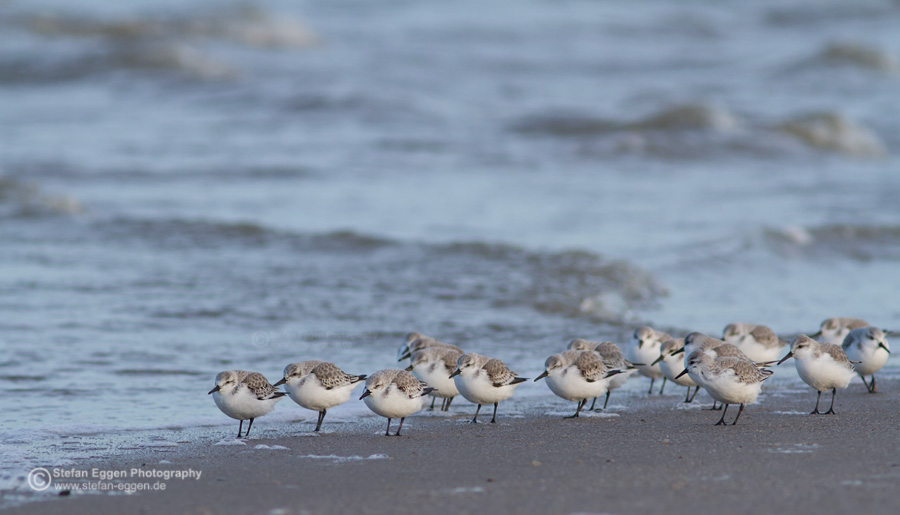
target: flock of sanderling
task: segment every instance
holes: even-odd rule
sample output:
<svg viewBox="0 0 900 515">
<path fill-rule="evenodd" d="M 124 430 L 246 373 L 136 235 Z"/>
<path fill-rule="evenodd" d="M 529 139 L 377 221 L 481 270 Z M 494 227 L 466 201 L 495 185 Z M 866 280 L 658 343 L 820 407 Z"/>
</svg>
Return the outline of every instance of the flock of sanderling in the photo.
<svg viewBox="0 0 900 515">
<path fill-rule="evenodd" d="M 724 408 L 717 425 L 724 425 L 728 405 L 741 405 L 732 425 L 736 425 L 746 403 L 756 402 L 763 382 L 774 374 L 768 367 L 793 358 L 800 378 L 818 392 L 814 414 L 818 414 L 821 392 L 832 390 L 831 406 L 825 414 L 833 414 L 836 389 L 847 387 L 854 373 L 858 373 L 870 394 L 876 392 L 875 373 L 883 367 L 891 353 L 884 331 L 856 318 L 828 318 L 813 337 L 821 336 L 825 342 L 800 334 L 788 344 L 766 326 L 741 323 L 728 324 L 721 340 L 696 332 L 679 339 L 646 326 L 637 328 L 624 353 L 612 342 L 594 342 L 582 339 L 573 340 L 565 351 L 548 357 L 537 380 L 545 379 L 550 390 L 559 397 L 578 403 L 573 417 L 577 417 L 588 401 L 605 395 L 604 410 L 612 390 L 620 387 L 635 372 L 651 379 L 649 394 L 657 378 L 664 379 L 658 393 L 662 393 L 667 379 L 687 388 L 685 402 L 690 403 L 701 387 Z M 216 376 L 216 385 L 210 392 L 221 412 L 240 421 L 238 435 L 240 439 L 244 420 L 249 420 L 248 435 L 254 419 L 270 412 L 285 394 L 302 407 L 319 412 L 315 431 L 319 431 L 328 409 L 348 401 L 356 384 L 365 381 L 365 390 L 360 398 L 376 414 L 388 419 L 386 435 L 390 435 L 391 419 L 401 419 L 395 435 L 399 435 L 406 417 L 423 409 L 428 395 L 442 399 L 441 410 L 446 411 L 457 394 L 478 405 L 472 423 L 476 422 L 482 405 L 493 404 L 492 424 L 496 419 L 498 403 L 513 396 L 516 387 L 529 379 L 520 377 L 500 360 L 473 353 L 413 331 L 399 349 L 400 361 L 411 360 L 407 369 L 383 369 L 369 376 L 347 374 L 331 362 L 310 360 L 286 365 L 282 378 L 273 385 L 260 373 L 240 370 L 223 371 Z M 789 344 L 791 349 L 782 357 L 782 349 Z M 286 392 L 276 391 L 283 384 Z"/>
</svg>

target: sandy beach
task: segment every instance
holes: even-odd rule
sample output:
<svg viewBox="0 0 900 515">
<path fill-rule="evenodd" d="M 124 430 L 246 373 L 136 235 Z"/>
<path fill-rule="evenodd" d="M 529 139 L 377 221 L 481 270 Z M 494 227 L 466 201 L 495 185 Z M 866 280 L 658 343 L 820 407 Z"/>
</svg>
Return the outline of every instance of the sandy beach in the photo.
<svg viewBox="0 0 900 515">
<path fill-rule="evenodd" d="M 680 405 L 680 394 L 622 398 L 611 413 L 567 420 L 536 412 L 513 418 L 500 409 L 498 424 L 468 424 L 469 409 L 460 401 L 456 417 L 410 416 L 401 437 L 383 437 L 383 418 L 350 433 L 335 431 L 310 438 L 306 425 L 298 426 L 298 437 L 266 439 L 266 424 L 258 423 L 246 445 L 187 445 L 176 453 L 148 453 L 120 460 L 95 464 L 101 468 L 193 469 L 203 471 L 200 480 L 168 480 L 165 491 L 131 494 L 73 494 L 63 497 L 49 490 L 7 513 L 269 513 L 273 514 L 458 512 L 463 513 L 555 513 L 668 514 L 722 511 L 729 513 L 791 512 L 796 513 L 898 513 L 900 504 L 895 492 L 900 483 L 900 381 L 882 381 L 879 394 L 869 395 L 858 381 L 839 393 L 834 416 L 808 416 L 816 397 L 811 389 L 796 393 L 770 392 L 762 403 L 746 408 L 737 426 L 714 427 L 720 413 Z M 694 400 L 709 408 L 705 394 Z M 575 406 L 560 402 L 560 410 Z"/>
</svg>

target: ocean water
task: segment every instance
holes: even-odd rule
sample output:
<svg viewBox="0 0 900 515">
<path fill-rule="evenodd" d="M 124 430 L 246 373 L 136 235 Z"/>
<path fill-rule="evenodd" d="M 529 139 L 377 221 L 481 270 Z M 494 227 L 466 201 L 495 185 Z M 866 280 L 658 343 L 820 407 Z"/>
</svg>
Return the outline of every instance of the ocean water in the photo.
<svg viewBox="0 0 900 515">
<path fill-rule="evenodd" d="M 815 331 L 826 316 L 858 316 L 884 328 L 900 328 L 900 101 L 900 3 L 889 1 L 618 1 L 379 2 L 7 0 L 0 3 L 0 390 L 0 487 L 15 490 L 29 468 L 179 443 L 169 435 L 219 439 L 234 428 L 206 394 L 220 369 L 257 369 L 274 381 L 289 361 L 327 359 L 356 374 L 396 366 L 395 350 L 413 329 L 504 360 L 523 375 L 538 375 L 545 358 L 577 337 L 624 342 L 644 322 L 682 335 L 694 329 L 717 335 L 731 321 L 765 323 L 784 336 Z M 521 386 L 510 410 L 564 409 L 544 386 Z M 287 401 L 258 424 L 259 430 L 285 431 L 309 414 Z M 360 402 L 330 412 L 338 424 L 376 424 Z M 647 380 L 632 380 L 624 395 L 638 404 Z M 797 388 L 791 366 L 771 382 Z M 898 376 L 900 368 L 892 358 L 884 374 Z"/>
</svg>

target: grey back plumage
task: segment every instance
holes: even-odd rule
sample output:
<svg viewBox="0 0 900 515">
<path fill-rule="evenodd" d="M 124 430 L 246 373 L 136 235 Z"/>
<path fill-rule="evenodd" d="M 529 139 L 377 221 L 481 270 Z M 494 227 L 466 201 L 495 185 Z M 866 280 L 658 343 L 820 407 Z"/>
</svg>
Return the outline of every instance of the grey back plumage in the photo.
<svg viewBox="0 0 900 515">
<path fill-rule="evenodd" d="M 750 333 L 750 334 L 757 342 L 765 347 L 771 348 L 774 347 L 782 347 L 787 343 L 781 341 L 772 329 L 767 326 L 761 325 L 756 325 Z"/>
<path fill-rule="evenodd" d="M 415 398 L 420 397 L 434 390 L 433 388 L 428 388 L 426 383 L 420 380 L 411 373 L 401 369 L 398 374 L 395 375 L 393 382 L 399 390 L 411 398 Z"/>
<path fill-rule="evenodd" d="M 452 344 L 448 344 L 436 339 L 428 337 L 424 337 L 417 340 L 410 345 L 409 349 L 411 353 L 434 347 L 447 348 L 455 350 L 461 353 L 464 351 L 459 347 Z"/>
<path fill-rule="evenodd" d="M 258 399 L 263 400 L 277 398 L 285 395 L 285 393 L 276 391 L 275 387 L 261 374 L 257 372 L 248 372 L 241 382 L 241 384 L 246 386 Z"/>
<path fill-rule="evenodd" d="M 579 355 L 575 358 L 574 364 L 588 382 L 593 382 L 605 378 L 608 371 L 601 358 L 596 352 L 590 351 L 580 351 Z"/>
<path fill-rule="evenodd" d="M 849 369 L 853 368 L 845 352 L 841 346 L 825 342 L 819 342 L 818 353 L 827 354 L 837 363 L 843 365 Z"/>
<path fill-rule="evenodd" d="M 851 330 L 869 326 L 869 323 L 862 319 L 849 317 L 834 317 L 823 320 L 820 326 L 823 329 L 834 330 L 843 327 Z"/>
<path fill-rule="evenodd" d="M 717 357 L 735 357 L 744 359 L 748 359 L 746 355 L 736 346 L 731 344 L 725 343 L 717 345 L 710 350 L 715 353 Z"/>
<path fill-rule="evenodd" d="M 495 358 L 491 358 L 481 367 L 488 375 L 489 380 L 497 387 L 512 384 L 518 379 L 516 373 L 514 372 L 500 360 Z"/>
<path fill-rule="evenodd" d="M 598 343 L 583 339 L 573 339 L 569 344 L 567 348 L 568 350 L 572 350 L 583 351 L 588 350 L 593 351 L 596 347 Z"/>
<path fill-rule="evenodd" d="M 617 345 L 611 342 L 606 341 L 597 344 L 594 350 L 598 353 L 606 366 L 610 369 L 621 369 L 627 366 L 628 364 L 622 351 Z"/>
<path fill-rule="evenodd" d="M 315 375 L 322 385 L 327 389 L 351 385 L 365 379 L 365 375 L 360 376 L 345 373 L 341 369 L 331 362 L 321 362 L 310 371 L 310 374 Z"/>
<path fill-rule="evenodd" d="M 384 388 L 383 392 L 387 393 L 389 388 L 392 384 L 396 386 L 399 391 L 405 394 L 410 398 L 416 398 L 427 394 L 434 390 L 433 388 L 428 388 L 426 383 L 421 381 L 408 371 L 397 369 L 385 369 L 376 372 L 367 378 L 366 383 L 366 389 L 372 391 L 380 388 Z"/>
<path fill-rule="evenodd" d="M 759 368 L 755 364 L 748 360 L 735 357 L 716 358 L 716 364 L 726 368 L 730 368 L 734 370 L 739 382 L 750 384 L 758 383 L 767 379 L 773 375 L 772 370 Z"/>
</svg>

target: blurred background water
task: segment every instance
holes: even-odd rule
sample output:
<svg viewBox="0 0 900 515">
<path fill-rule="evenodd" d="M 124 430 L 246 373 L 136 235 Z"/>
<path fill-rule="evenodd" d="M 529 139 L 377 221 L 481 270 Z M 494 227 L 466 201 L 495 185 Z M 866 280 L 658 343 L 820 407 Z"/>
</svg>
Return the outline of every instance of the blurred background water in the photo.
<svg viewBox="0 0 900 515">
<path fill-rule="evenodd" d="M 416 330 L 503 359 L 524 375 L 540 373 L 544 358 L 577 336 L 625 343 L 635 327 L 645 322 L 681 335 L 693 329 L 718 335 L 730 321 L 765 323 L 784 335 L 815 331 L 826 316 L 858 316 L 884 328 L 899 328 L 900 192 L 900 3 L 893 1 L 498 1 L 494 2 L 344 1 L 4 0 L 0 2 L 0 440 L 0 475 L 8 484 L 31 463 L 54 464 L 133 446 L 113 437 L 140 429 L 148 446 L 170 430 L 232 425 L 205 394 L 218 371 L 234 367 L 261 371 L 274 381 L 288 361 L 329 358 L 354 374 L 390 367 L 405 332 Z M 545 388 L 531 386 L 517 394 L 521 409 L 557 402 Z M 270 417 L 285 422 L 309 415 L 287 401 Z M 113 439 L 87 448 L 77 438 L 100 434 Z M 346 406 L 347 421 L 367 411 Z M 643 380 L 633 380 L 635 397 L 647 387 Z"/>
</svg>

